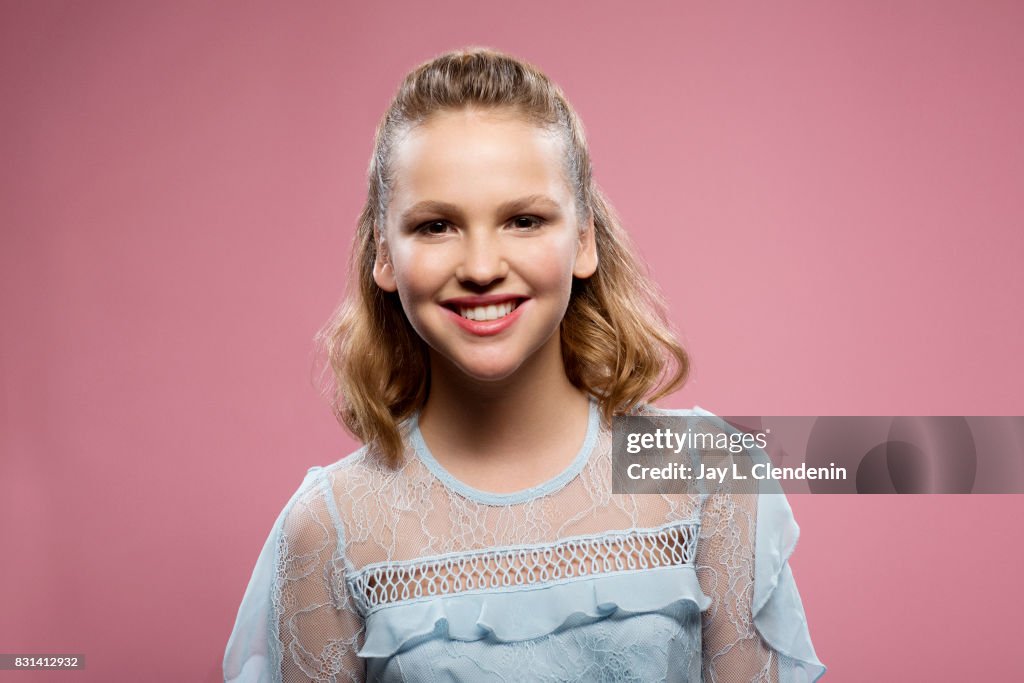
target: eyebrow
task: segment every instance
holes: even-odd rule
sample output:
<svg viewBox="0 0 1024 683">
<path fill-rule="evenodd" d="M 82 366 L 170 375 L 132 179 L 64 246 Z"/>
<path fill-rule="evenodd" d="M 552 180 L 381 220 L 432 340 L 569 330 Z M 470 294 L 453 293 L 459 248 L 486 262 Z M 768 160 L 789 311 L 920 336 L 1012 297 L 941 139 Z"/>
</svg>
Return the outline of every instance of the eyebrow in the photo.
<svg viewBox="0 0 1024 683">
<path fill-rule="evenodd" d="M 504 202 L 497 207 L 497 214 L 508 214 L 520 211 L 534 205 L 543 205 L 553 210 L 557 210 L 561 207 L 556 201 L 544 194 L 533 194 Z M 413 215 L 421 212 L 425 213 L 432 212 L 462 215 L 459 207 L 451 203 L 434 200 L 425 200 L 416 203 L 401 214 L 400 219 L 403 223 Z"/>
</svg>

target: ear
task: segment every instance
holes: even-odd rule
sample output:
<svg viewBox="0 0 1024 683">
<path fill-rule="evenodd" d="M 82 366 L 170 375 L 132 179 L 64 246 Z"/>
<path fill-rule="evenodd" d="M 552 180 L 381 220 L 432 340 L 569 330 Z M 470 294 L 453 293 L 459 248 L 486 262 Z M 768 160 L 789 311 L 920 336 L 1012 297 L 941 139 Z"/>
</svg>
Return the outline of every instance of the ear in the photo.
<svg viewBox="0 0 1024 683">
<path fill-rule="evenodd" d="M 374 238 L 376 245 L 376 255 L 373 270 L 373 277 L 378 286 L 383 290 L 389 292 L 393 292 L 397 291 L 397 283 L 394 274 L 394 270 L 391 262 L 386 240 L 382 237 L 376 225 L 374 227 Z"/>
<path fill-rule="evenodd" d="M 596 231 L 593 220 L 593 214 L 587 220 L 585 228 L 580 234 L 576 259 L 573 271 L 574 276 L 581 279 L 589 278 L 597 271 L 598 257 L 596 245 Z"/>
</svg>

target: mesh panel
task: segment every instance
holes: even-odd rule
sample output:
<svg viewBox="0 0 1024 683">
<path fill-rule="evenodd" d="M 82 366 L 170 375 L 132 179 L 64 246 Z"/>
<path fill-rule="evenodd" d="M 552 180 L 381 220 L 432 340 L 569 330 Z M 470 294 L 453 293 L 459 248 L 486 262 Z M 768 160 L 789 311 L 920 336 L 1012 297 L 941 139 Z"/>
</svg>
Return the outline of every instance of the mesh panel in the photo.
<svg viewBox="0 0 1024 683">
<path fill-rule="evenodd" d="M 654 530 L 638 530 L 599 537 L 575 538 L 541 546 L 475 552 L 465 555 L 443 557 L 414 562 L 407 566 L 396 566 L 392 563 L 368 567 L 352 574 L 350 580 L 353 596 L 364 614 L 384 605 L 436 595 L 448 595 L 468 591 L 532 585 L 598 574 L 692 564 L 695 556 L 698 524 L 691 522 L 672 527 Z"/>
</svg>

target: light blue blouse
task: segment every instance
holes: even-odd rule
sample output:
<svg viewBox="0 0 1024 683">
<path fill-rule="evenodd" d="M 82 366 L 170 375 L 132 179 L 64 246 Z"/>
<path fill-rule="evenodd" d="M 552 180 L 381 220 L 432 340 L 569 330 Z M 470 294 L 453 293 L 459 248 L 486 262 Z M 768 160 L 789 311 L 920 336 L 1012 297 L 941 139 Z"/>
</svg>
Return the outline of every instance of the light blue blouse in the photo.
<svg viewBox="0 0 1024 683">
<path fill-rule="evenodd" d="M 399 469 L 390 469 L 362 449 L 330 466 L 312 467 L 273 525 L 246 590 L 224 656 L 225 682 L 358 681 L 815 681 L 826 671 L 814 651 L 800 597 L 788 562 L 800 532 L 784 495 L 713 495 L 611 494 L 610 430 L 592 401 L 587 433 L 575 459 L 563 473 L 536 487 L 506 495 L 476 490 L 455 478 L 431 455 L 414 416 L 407 425 L 407 454 Z M 704 416 L 731 431 L 731 427 L 700 408 L 672 412 L 644 404 L 635 414 Z M 767 460 L 763 450 L 749 455 Z"/>
</svg>

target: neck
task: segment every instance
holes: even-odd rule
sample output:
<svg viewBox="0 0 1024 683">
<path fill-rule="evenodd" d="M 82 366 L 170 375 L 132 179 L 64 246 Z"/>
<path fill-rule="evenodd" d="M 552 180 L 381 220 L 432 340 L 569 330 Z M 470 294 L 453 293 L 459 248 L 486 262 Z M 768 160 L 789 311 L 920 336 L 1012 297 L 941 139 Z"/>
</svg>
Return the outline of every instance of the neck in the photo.
<svg viewBox="0 0 1024 683">
<path fill-rule="evenodd" d="M 549 457 L 553 439 L 568 433 L 567 441 L 579 440 L 576 432 L 584 431 L 589 411 L 589 396 L 569 382 L 562 359 L 560 338 L 557 331 L 553 339 L 529 358 L 510 376 L 501 380 L 483 381 L 468 377 L 437 356 L 431 357 L 431 383 L 429 396 L 420 414 L 419 423 L 425 438 L 436 447 L 438 457 L 445 453 L 452 460 L 471 458 L 478 462 L 515 457 L 520 463 L 533 452 L 539 457 Z"/>
</svg>

